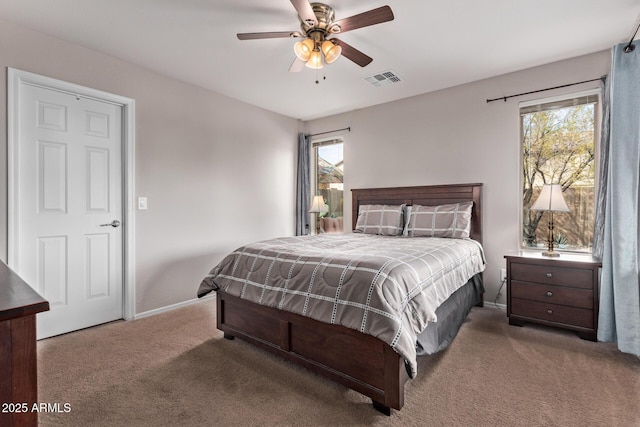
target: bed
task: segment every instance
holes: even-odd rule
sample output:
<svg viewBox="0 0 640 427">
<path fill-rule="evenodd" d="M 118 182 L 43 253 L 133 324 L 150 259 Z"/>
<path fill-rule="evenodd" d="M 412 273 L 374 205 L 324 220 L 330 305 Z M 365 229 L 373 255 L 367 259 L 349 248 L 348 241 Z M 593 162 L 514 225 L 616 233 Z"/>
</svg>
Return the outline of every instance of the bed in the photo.
<svg viewBox="0 0 640 427">
<path fill-rule="evenodd" d="M 392 409 L 400 410 L 404 403 L 405 382 L 416 373 L 416 356 L 442 350 L 450 343 L 473 305 L 482 305 L 482 272 L 485 263 L 482 251 L 481 184 L 454 184 L 448 185 L 360 189 L 352 190 L 352 229 L 365 232 L 273 239 L 239 248 L 218 264 L 199 286 L 198 297 L 216 290 L 217 326 L 227 339 L 240 338 L 371 398 L 376 409 L 388 415 Z M 406 219 L 413 207 L 414 214 L 434 206 L 455 206 L 456 213 L 460 205 L 467 206 L 467 238 L 409 238 L 418 226 L 406 231 L 403 218 L 403 236 L 381 236 L 367 232 L 357 214 L 372 207 L 401 209 Z M 430 259 L 437 253 L 446 255 L 432 264 Z M 429 269 L 431 276 L 423 276 L 420 269 Z M 357 288 L 368 290 L 361 295 L 352 290 Z M 404 280 L 407 274 L 418 279 Z M 458 264 L 458 259 L 471 261 Z"/>
</svg>

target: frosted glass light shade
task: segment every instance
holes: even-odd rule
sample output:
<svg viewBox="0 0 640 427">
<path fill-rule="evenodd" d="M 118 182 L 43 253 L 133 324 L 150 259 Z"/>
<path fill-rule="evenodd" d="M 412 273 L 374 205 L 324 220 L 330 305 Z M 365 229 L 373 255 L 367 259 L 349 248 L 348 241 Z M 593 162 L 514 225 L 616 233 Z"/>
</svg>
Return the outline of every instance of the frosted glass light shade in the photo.
<svg viewBox="0 0 640 427">
<path fill-rule="evenodd" d="M 294 51 L 296 55 L 300 60 L 304 61 L 308 61 L 315 46 L 314 40 L 307 38 L 305 40 L 295 43 L 294 47 Z"/>
<path fill-rule="evenodd" d="M 559 212 L 569 212 L 570 210 L 567 205 L 563 196 L 561 185 L 557 184 L 544 184 L 540 193 L 540 194 L 535 202 L 531 207 L 532 210 L 552 211 Z"/>
<path fill-rule="evenodd" d="M 341 54 L 342 49 L 340 45 L 335 45 L 332 41 L 327 40 L 322 43 L 322 51 L 325 56 L 325 63 L 330 64 L 337 60 Z"/>
<path fill-rule="evenodd" d="M 308 60 L 305 65 L 309 68 L 315 69 L 319 69 L 323 68 L 323 63 L 322 54 L 319 50 L 316 50 L 312 51 L 310 56 Z"/>
</svg>

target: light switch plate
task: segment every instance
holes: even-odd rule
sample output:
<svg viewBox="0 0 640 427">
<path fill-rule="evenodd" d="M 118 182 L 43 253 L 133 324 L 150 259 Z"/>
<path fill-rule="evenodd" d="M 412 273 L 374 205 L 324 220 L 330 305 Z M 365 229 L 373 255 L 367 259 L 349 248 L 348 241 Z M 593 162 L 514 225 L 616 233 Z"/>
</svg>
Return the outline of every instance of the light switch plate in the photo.
<svg viewBox="0 0 640 427">
<path fill-rule="evenodd" d="M 145 197 L 138 197 L 138 210 L 147 210 L 148 205 L 147 204 L 147 198 Z"/>
</svg>

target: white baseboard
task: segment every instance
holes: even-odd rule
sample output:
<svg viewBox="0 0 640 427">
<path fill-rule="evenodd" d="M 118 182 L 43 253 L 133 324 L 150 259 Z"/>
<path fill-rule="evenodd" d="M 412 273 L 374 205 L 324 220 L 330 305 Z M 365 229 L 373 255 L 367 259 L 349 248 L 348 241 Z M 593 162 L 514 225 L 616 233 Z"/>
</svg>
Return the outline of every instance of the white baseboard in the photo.
<svg viewBox="0 0 640 427">
<path fill-rule="evenodd" d="M 485 299 L 484 304 L 484 306 L 490 308 L 499 309 L 505 311 L 506 311 L 507 308 L 505 304 L 496 303 L 487 301 Z"/>
<path fill-rule="evenodd" d="M 151 316 L 170 311 L 193 304 L 208 301 L 215 298 L 215 292 L 213 292 L 208 295 L 201 298 L 197 298 L 185 301 L 178 303 L 155 309 L 136 314 L 133 319 L 139 319 Z"/>
</svg>

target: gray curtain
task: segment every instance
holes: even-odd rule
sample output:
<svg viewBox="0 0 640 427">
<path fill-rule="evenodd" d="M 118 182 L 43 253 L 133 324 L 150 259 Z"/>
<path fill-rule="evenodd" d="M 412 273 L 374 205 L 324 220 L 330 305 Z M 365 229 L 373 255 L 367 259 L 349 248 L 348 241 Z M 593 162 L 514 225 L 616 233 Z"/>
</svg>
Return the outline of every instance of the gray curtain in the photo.
<svg viewBox="0 0 640 427">
<path fill-rule="evenodd" d="M 310 136 L 301 133 L 299 134 L 298 149 L 297 181 L 296 198 L 296 236 L 309 234 L 310 214 L 309 216 L 310 192 Z"/>
<path fill-rule="evenodd" d="M 608 177 L 609 154 L 610 138 L 610 78 L 604 75 L 601 79 L 601 86 L 603 91 L 602 102 L 602 114 L 600 144 L 600 152 L 598 182 L 598 187 L 595 210 L 594 238 L 592 251 L 594 256 L 602 259 L 604 247 L 604 230 Z"/>
<path fill-rule="evenodd" d="M 634 52 L 625 53 L 625 43 L 612 48 L 610 115 L 610 131 L 608 177 L 606 201 L 599 318 L 598 339 L 602 341 L 614 341 L 621 351 L 640 356 L 640 278 L 639 259 L 640 213 L 639 209 L 640 179 L 640 46 L 637 42 Z"/>
</svg>

